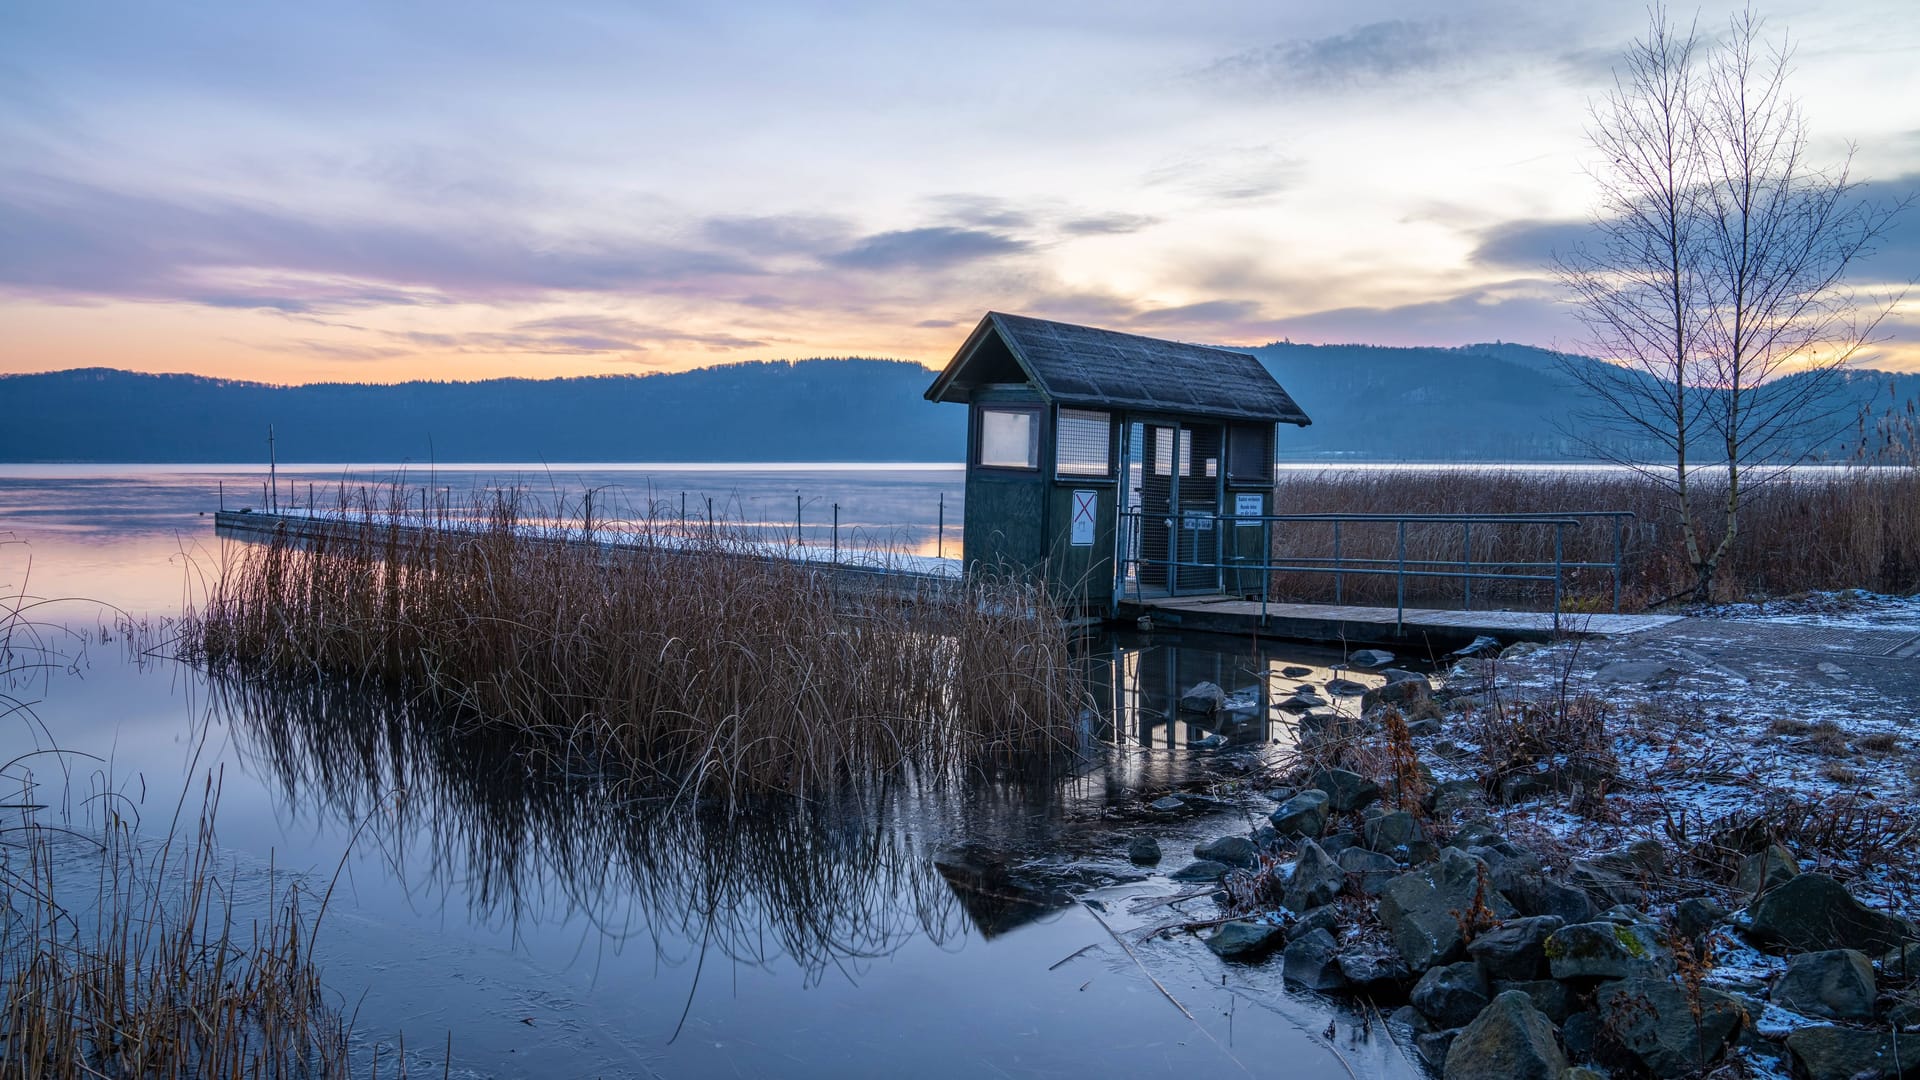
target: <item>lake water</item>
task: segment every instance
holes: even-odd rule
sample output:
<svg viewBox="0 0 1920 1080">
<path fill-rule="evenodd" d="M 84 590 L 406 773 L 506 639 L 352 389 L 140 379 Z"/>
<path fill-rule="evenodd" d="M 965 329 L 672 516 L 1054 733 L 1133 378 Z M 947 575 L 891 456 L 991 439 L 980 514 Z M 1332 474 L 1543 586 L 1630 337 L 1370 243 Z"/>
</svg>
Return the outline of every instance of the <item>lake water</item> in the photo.
<svg viewBox="0 0 1920 1080">
<path fill-rule="evenodd" d="M 858 814 L 755 813 L 729 820 L 532 783 L 512 757 L 332 688 L 290 696 L 213 683 L 188 666 L 99 635 L 121 611 L 163 630 L 223 558 L 210 513 L 219 505 L 260 505 L 262 469 L 56 466 L 0 468 L 0 593 L 85 598 L 38 607 L 41 641 L 62 660 L 11 685 L 33 708 L 0 726 L 0 760 L 53 745 L 95 757 L 33 758 L 6 771 L 8 792 L 29 773 L 39 796 L 79 832 L 99 828 L 97 792 L 118 792 L 146 835 L 164 835 L 182 798 L 191 809 L 210 775 L 221 787 L 217 835 L 243 919 L 262 910 L 268 871 L 335 888 L 317 950 L 328 990 L 353 1016 L 363 1066 L 379 1054 L 387 1076 L 403 1041 L 413 1074 L 481 1077 L 916 1076 L 1415 1076 L 1377 1024 L 1366 1038 L 1326 1001 L 1283 987 L 1277 965 L 1225 966 L 1187 935 L 1145 938 L 1139 930 L 1183 917 L 1211 918 L 1209 902 L 1130 915 L 1130 899 L 1181 891 L 1123 856 L 1143 798 L 1206 783 L 1233 797 L 1213 816 L 1153 826 L 1174 870 L 1191 843 L 1245 830 L 1266 804 L 1185 744 L 1204 732 L 1172 718 L 1177 693 L 1201 679 L 1272 695 L 1329 678 L 1336 654 L 1162 634 L 1102 642 L 1089 667 L 1112 746 L 1086 773 L 1060 781 L 877 800 Z M 828 527 L 837 502 L 843 527 L 919 553 L 957 543 L 961 488 L 957 467 L 480 467 L 436 468 L 430 482 L 457 492 L 515 480 L 552 492 L 596 489 L 629 507 L 714 499 L 731 519 L 784 525 L 799 494 L 803 529 Z M 288 466 L 278 473 L 287 502 L 338 484 L 381 483 L 390 472 Z M 1264 720 L 1241 737 L 1262 744 L 1290 733 Z"/>
</svg>

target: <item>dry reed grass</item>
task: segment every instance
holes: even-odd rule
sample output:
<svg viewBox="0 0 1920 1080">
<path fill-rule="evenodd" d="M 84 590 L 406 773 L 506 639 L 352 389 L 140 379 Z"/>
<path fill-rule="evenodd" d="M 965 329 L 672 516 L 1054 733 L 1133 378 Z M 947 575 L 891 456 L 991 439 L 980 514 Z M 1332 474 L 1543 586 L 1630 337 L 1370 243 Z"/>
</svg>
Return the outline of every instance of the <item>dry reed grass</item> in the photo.
<svg viewBox="0 0 1920 1080">
<path fill-rule="evenodd" d="M 1920 467 L 1804 469 L 1749 491 L 1738 542 L 1719 578 L 1722 600 L 1854 587 L 1904 595 L 1920 588 Z M 1622 610 L 1634 610 L 1690 588 L 1692 580 L 1669 493 L 1650 479 L 1622 470 L 1462 469 L 1445 470 L 1329 471 L 1285 473 L 1276 490 L 1276 505 L 1316 513 L 1521 513 L 1624 510 L 1636 515 L 1623 534 Z M 1552 562 L 1552 528 L 1482 525 L 1471 530 L 1474 562 Z M 1409 525 L 1407 559 L 1449 562 L 1457 570 L 1463 555 L 1462 528 L 1456 525 Z M 1332 555 L 1332 529 L 1324 523 L 1276 525 L 1275 561 Z M 1553 596 L 1550 584 L 1474 581 L 1474 606 L 1549 607 Z M 1395 559 L 1396 537 L 1392 525 L 1342 525 L 1342 558 Z M 1565 610 L 1604 611 L 1612 606 L 1612 578 L 1606 571 L 1576 571 L 1568 575 Z M 1567 561 L 1612 562 L 1614 537 L 1610 523 L 1592 520 L 1565 533 Z M 1331 574 L 1275 574 L 1274 596 L 1301 602 L 1331 602 L 1335 592 Z M 1409 581 L 1409 604 L 1458 607 L 1465 591 L 1460 579 L 1416 578 Z M 1392 576 L 1347 574 L 1341 594 L 1350 603 L 1393 604 L 1396 590 Z M 1702 505 L 1711 505 L 1711 491 L 1703 491 Z"/>
<path fill-rule="evenodd" d="M 346 1077 L 349 1073 L 347 1028 L 340 1013 L 325 1002 L 310 950 L 324 900 L 308 925 L 297 884 L 272 893 L 265 922 L 236 926 L 232 881 L 220 881 L 211 831 L 219 794 L 210 778 L 195 838 L 142 842 L 127 821 L 115 815 L 98 839 L 29 818 L 6 829 L 0 905 L 6 912 L 0 947 L 0 1077 L 68 1078 L 221 1077 Z M 93 894 L 74 904 L 74 880 L 96 879 Z"/>
<path fill-rule="evenodd" d="M 461 509 L 419 504 L 397 488 L 356 502 L 344 492 L 323 537 L 248 545 L 230 553 L 206 603 L 186 620 L 191 653 L 217 671 L 273 678 L 348 678 L 427 698 L 476 727 L 535 733 L 532 751 L 571 771 L 615 773 L 647 788 L 728 797 L 766 791 L 821 796 L 855 780 L 906 771 L 938 779 L 976 768 L 1059 760 L 1075 751 L 1083 696 L 1072 636 L 1043 582 L 995 576 L 957 582 L 852 573 L 769 555 L 742 532 L 650 520 L 607 523 L 562 506 L 546 512 L 521 491 L 481 493 Z"/>
</svg>

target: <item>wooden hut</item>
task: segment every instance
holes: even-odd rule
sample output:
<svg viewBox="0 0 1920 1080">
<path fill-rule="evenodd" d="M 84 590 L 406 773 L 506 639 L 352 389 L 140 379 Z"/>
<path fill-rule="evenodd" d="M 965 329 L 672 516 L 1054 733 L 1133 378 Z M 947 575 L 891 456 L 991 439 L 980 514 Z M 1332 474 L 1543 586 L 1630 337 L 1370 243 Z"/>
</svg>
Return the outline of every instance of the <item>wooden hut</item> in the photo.
<svg viewBox="0 0 1920 1080">
<path fill-rule="evenodd" d="M 1235 564 L 1264 562 L 1262 516 L 1270 513 L 1278 424 L 1308 425 L 1308 417 L 1257 359 L 1250 354 L 990 311 L 985 315 L 924 395 L 931 401 L 965 403 L 969 408 L 963 545 L 967 565 L 1039 568 L 1089 610 L 1110 611 L 1124 590 L 1145 595 L 1251 593 L 1259 577 Z"/>
</svg>

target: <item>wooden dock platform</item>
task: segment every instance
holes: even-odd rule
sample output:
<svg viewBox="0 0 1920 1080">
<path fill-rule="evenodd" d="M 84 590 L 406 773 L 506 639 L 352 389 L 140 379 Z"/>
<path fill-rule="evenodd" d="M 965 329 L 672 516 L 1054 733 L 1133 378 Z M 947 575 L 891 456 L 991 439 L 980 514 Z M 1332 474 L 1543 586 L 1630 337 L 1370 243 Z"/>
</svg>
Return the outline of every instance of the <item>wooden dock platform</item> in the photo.
<svg viewBox="0 0 1920 1080">
<path fill-rule="evenodd" d="M 1483 635 L 1506 641 L 1549 640 L 1556 636 L 1552 613 L 1491 610 L 1469 611 L 1409 608 L 1398 614 L 1390 607 L 1257 602 L 1223 595 L 1122 599 L 1115 617 L 1123 626 L 1147 617 L 1156 628 L 1264 637 L 1279 640 L 1421 646 L 1450 649 Z M 929 595 L 961 580 L 960 560 L 770 544 L 748 554 L 798 562 L 867 587 Z M 262 543 L 282 534 L 297 540 L 315 540 L 337 535 L 358 535 L 370 524 L 361 518 L 255 511 L 221 511 L 215 514 L 216 529 L 220 535 Z M 1681 620 L 1675 615 L 1562 614 L 1559 636 L 1625 636 L 1658 629 Z M 632 545 L 617 534 L 595 542 L 610 551 Z M 373 528 L 414 531 L 403 519 L 397 524 L 374 520 Z M 1099 619 L 1075 620 L 1089 630 L 1098 625 Z"/>
<path fill-rule="evenodd" d="M 834 549 L 822 546 L 726 541 L 723 546 L 731 554 L 803 564 L 809 568 L 867 586 L 921 593 L 949 588 L 961 580 L 960 560 L 853 548 Z M 221 510 L 214 515 L 217 535 L 253 542 L 269 542 L 281 535 L 296 541 L 357 538 L 369 527 L 384 534 L 394 530 L 403 540 L 425 531 L 402 515 L 393 521 L 356 516 Z M 672 537 L 636 537 L 613 530 L 590 541 L 607 553 L 643 545 L 665 546 L 684 542 L 687 551 L 711 550 L 703 540 Z M 530 528 L 526 538 L 539 543 L 587 543 L 573 535 L 546 535 Z M 459 524 L 437 524 L 435 528 L 459 530 Z"/>
<path fill-rule="evenodd" d="M 1119 614 L 1124 619 L 1148 618 L 1155 627 L 1308 641 L 1457 647 L 1483 635 L 1505 641 L 1546 641 L 1558 636 L 1617 637 L 1652 631 L 1680 620 L 1678 615 L 1562 614 L 1556 635 L 1553 613 L 1495 610 L 1397 609 L 1390 607 L 1260 602 L 1219 595 L 1123 599 Z"/>
</svg>

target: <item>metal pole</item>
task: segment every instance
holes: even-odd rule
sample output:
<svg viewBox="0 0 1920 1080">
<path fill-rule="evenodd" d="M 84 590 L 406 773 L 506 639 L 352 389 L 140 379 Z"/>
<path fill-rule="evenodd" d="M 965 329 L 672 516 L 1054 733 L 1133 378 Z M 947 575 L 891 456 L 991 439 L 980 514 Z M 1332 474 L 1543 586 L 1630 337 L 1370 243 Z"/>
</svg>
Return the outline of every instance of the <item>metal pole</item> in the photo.
<svg viewBox="0 0 1920 1080">
<path fill-rule="evenodd" d="M 1398 568 L 1396 576 L 1397 586 L 1396 613 L 1396 635 L 1404 634 L 1405 564 L 1405 542 L 1406 524 L 1403 520 L 1397 523 L 1397 550 Z"/>
<path fill-rule="evenodd" d="M 1472 583 L 1471 570 L 1472 564 L 1471 557 L 1470 522 L 1463 522 L 1463 564 L 1464 610 L 1471 611 L 1471 597 Z"/>
<path fill-rule="evenodd" d="M 708 519 L 710 539 L 717 538 L 717 532 L 713 508 L 713 501 L 711 496 L 706 496 L 707 515 Z"/>
<path fill-rule="evenodd" d="M 275 440 L 273 428 L 269 424 L 269 431 L 270 481 L 272 489 L 272 495 L 269 506 L 272 511 L 278 512 L 277 491 L 277 459 L 275 451 Z"/>
<path fill-rule="evenodd" d="M 940 492 L 939 496 L 937 526 L 936 558 L 944 558 L 944 492 Z"/>
<path fill-rule="evenodd" d="M 1563 525 L 1555 523 L 1555 557 L 1553 630 L 1556 636 L 1560 633 L 1561 625 L 1560 615 L 1562 604 Z"/>
<path fill-rule="evenodd" d="M 682 491 L 680 494 L 680 523 L 683 529 L 687 521 L 686 492 Z"/>
<path fill-rule="evenodd" d="M 1272 522 L 1263 516 L 1261 523 L 1263 540 L 1262 544 L 1263 560 L 1261 576 L 1261 615 L 1262 625 L 1266 623 L 1272 572 L 1271 568 L 1273 555 L 1272 548 Z M 1264 711 L 1261 716 L 1267 716 Z"/>
<path fill-rule="evenodd" d="M 224 479 L 218 482 L 219 506 L 220 511 L 224 511 Z"/>
<path fill-rule="evenodd" d="M 801 542 L 802 532 L 802 496 L 796 491 L 796 525 L 794 537 L 794 543 L 797 547 Z"/>
<path fill-rule="evenodd" d="M 1341 562 L 1341 522 L 1336 519 L 1333 523 L 1333 553 L 1336 594 L 1335 599 L 1337 604 L 1343 603 L 1343 575 L 1340 570 Z"/>
<path fill-rule="evenodd" d="M 1622 519 L 1616 515 L 1613 519 L 1613 612 L 1617 614 L 1620 610 L 1622 583 Z"/>
<path fill-rule="evenodd" d="M 837 502 L 832 505 L 832 515 L 833 519 L 832 530 L 832 559 L 834 563 L 838 563 L 839 544 L 838 539 L 840 507 Z"/>
</svg>

